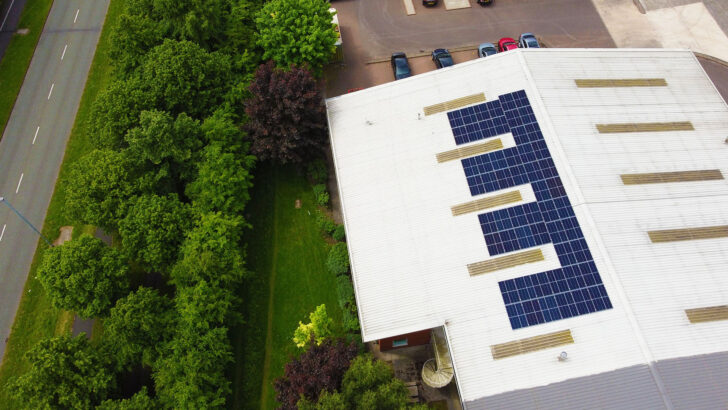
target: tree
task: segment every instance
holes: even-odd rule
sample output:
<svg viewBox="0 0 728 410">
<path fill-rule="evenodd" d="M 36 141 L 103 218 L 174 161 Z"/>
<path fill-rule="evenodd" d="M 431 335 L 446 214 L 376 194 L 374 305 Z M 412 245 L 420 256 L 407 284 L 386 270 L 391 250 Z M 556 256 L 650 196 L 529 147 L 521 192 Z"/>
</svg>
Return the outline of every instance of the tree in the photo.
<svg viewBox="0 0 728 410">
<path fill-rule="evenodd" d="M 181 329 L 178 335 L 167 346 L 168 354 L 156 363 L 153 375 L 157 392 L 157 397 L 163 408 L 201 409 L 208 408 L 224 408 L 226 398 L 231 392 L 230 383 L 225 374 L 226 367 L 232 360 L 231 348 L 227 336 L 227 329 L 220 327 L 209 331 L 197 332 Z"/>
<path fill-rule="evenodd" d="M 322 0 L 271 0 L 257 14 L 256 23 L 259 34 L 257 43 L 264 50 L 263 59 L 275 61 L 279 67 L 287 68 L 292 65 L 301 66 L 307 63 L 317 75 L 321 74 L 321 69 L 331 58 L 335 50 L 334 45 L 338 38 L 332 20 L 332 15 L 329 11 L 330 5 L 328 1 Z"/>
<path fill-rule="evenodd" d="M 317 345 L 320 345 L 324 339 L 329 338 L 332 334 L 331 326 L 333 321 L 328 315 L 325 304 L 317 306 L 314 312 L 309 313 L 310 323 L 305 324 L 299 321 L 299 327 L 295 330 L 293 340 L 297 347 L 301 348 L 306 346 L 311 338 L 314 338 Z"/>
<path fill-rule="evenodd" d="M 123 215 L 124 206 L 128 197 L 136 193 L 129 167 L 125 158 L 122 154 L 109 150 L 94 150 L 84 156 L 76 162 L 72 163 L 69 174 L 65 181 L 66 196 L 65 211 L 69 217 L 83 223 L 99 226 L 108 231 L 115 231 L 118 227 L 118 221 Z"/>
<path fill-rule="evenodd" d="M 207 145 L 219 145 L 226 148 L 228 151 L 242 156 L 247 155 L 249 147 L 247 142 L 243 141 L 245 136 L 241 129 L 236 124 L 231 114 L 227 111 L 223 109 L 218 109 L 210 116 L 203 121 L 201 128 Z"/>
<path fill-rule="evenodd" d="M 242 230 L 246 226 L 241 217 L 229 216 L 218 213 L 208 213 L 201 216 L 194 228 L 188 231 L 180 250 L 181 257 L 172 270 L 171 275 L 172 281 L 178 288 L 194 286 L 201 281 L 206 281 L 213 286 L 229 290 L 239 284 L 245 275 L 244 258 L 244 253 L 241 246 Z"/>
<path fill-rule="evenodd" d="M 287 71 L 275 68 L 272 61 L 258 67 L 253 81 L 249 87 L 252 97 L 245 103 L 245 111 L 249 118 L 246 128 L 252 141 L 251 152 L 262 160 L 269 159 L 283 163 L 293 162 L 300 163 L 307 159 L 321 154 L 327 143 L 326 113 L 322 98 L 317 89 L 313 78 L 307 70 L 294 67 Z"/>
<path fill-rule="evenodd" d="M 120 253 L 115 249 L 107 246 L 102 241 L 87 234 L 82 234 L 79 238 L 65 243 L 64 245 L 50 248 L 46 251 L 38 271 L 38 278 L 48 293 L 54 306 L 75 311 L 83 318 L 106 316 L 115 302 L 127 292 L 129 286 L 127 277 L 128 265 Z"/>
<path fill-rule="evenodd" d="M 196 154 L 204 143 L 200 123 L 181 112 L 175 119 L 167 112 L 155 110 L 149 110 L 140 112 L 139 125 L 128 132 L 125 138 L 128 147 L 125 153 L 129 163 L 136 164 L 137 168 L 153 172 L 159 175 L 161 167 L 162 175 L 171 177 L 173 182 L 191 179 L 194 172 L 194 161 Z M 153 179 L 158 180 L 163 178 L 156 177 Z"/>
<path fill-rule="evenodd" d="M 188 205 L 181 203 L 175 194 L 165 196 L 149 195 L 143 195 L 131 200 L 126 215 L 119 223 L 119 232 L 122 238 L 122 247 L 126 255 L 130 258 L 157 272 L 166 272 L 177 258 L 178 249 L 184 238 L 184 234 L 192 224 L 191 219 L 193 215 Z"/>
<path fill-rule="evenodd" d="M 140 287 L 134 292 L 119 300 L 111 310 L 109 318 L 104 321 L 104 338 L 110 351 L 117 359 L 118 367 L 128 369 L 140 364 L 151 366 L 160 354 L 162 345 L 171 338 L 174 328 L 176 317 L 172 301 L 166 297 L 158 294 L 156 290 Z"/>
<path fill-rule="evenodd" d="M 197 176 L 186 188 L 186 194 L 192 201 L 193 205 L 202 212 L 221 212 L 232 215 L 241 215 L 250 197 L 249 190 L 252 186 L 252 176 L 250 172 L 254 165 L 255 158 L 249 155 L 237 156 L 215 143 L 206 147 L 203 152 L 201 160 L 197 165 Z"/>
<path fill-rule="evenodd" d="M 154 107 L 154 98 L 143 85 L 140 79 L 136 77 L 114 81 L 104 90 L 99 93 L 92 106 L 88 122 L 89 135 L 92 143 L 96 148 L 117 150 L 124 147 L 126 143 L 123 139 L 127 131 L 138 124 L 140 112 Z"/>
<path fill-rule="evenodd" d="M 163 34 L 158 24 L 146 15 L 141 15 L 122 13 L 118 18 L 118 22 L 112 29 L 110 37 L 110 46 L 109 55 L 113 62 L 115 73 L 120 77 L 125 77 L 131 74 L 141 63 L 147 52 L 155 46 L 162 43 L 163 39 Z"/>
<path fill-rule="evenodd" d="M 318 345 L 312 340 L 309 341 L 310 346 L 303 354 L 286 364 L 283 377 L 275 381 L 274 386 L 277 393 L 277 399 L 282 405 L 282 409 L 295 409 L 297 403 L 302 396 L 314 402 L 318 399 L 320 393 L 325 390 L 332 391 L 339 389 L 345 373 L 358 350 L 354 343 L 346 344 L 342 340 L 334 341 L 329 339 Z"/>
<path fill-rule="evenodd" d="M 330 388 L 330 393 L 323 394 L 314 406 L 315 401 L 307 397 L 299 402 L 299 410 L 326 410 L 336 408 L 343 408 L 361 410 L 397 410 L 409 408 L 428 409 L 423 405 L 409 405 L 407 389 L 402 381 L 393 377 L 393 372 L 390 366 L 381 361 L 372 359 L 371 355 L 368 354 L 355 358 L 344 375 L 339 393 Z"/>
<path fill-rule="evenodd" d="M 95 410 L 154 410 L 160 407 L 156 401 L 156 400 L 149 397 L 146 387 L 142 387 L 142 390 L 141 390 L 128 399 L 114 400 L 106 400 L 99 405 Z"/>
<path fill-rule="evenodd" d="M 227 87 L 232 78 L 231 63 L 228 56 L 215 52 L 209 53 L 195 43 L 188 41 L 176 41 L 167 39 L 160 45 L 153 48 L 145 57 L 138 71 L 140 82 L 155 104 L 148 108 L 156 108 L 177 115 L 183 112 L 194 118 L 203 118 L 208 115 L 221 103 Z"/>
<path fill-rule="evenodd" d="M 115 382 L 107 360 L 89 342 L 86 336 L 82 334 L 76 337 L 66 335 L 42 340 L 25 355 L 30 367 L 28 371 L 11 384 L 10 389 L 15 398 L 27 408 L 46 409 L 54 408 L 85 409 L 92 408 L 99 403 L 114 386 Z"/>
<path fill-rule="evenodd" d="M 338 242 L 332 246 L 329 252 L 326 263 L 327 269 L 332 273 L 336 275 L 346 274 L 349 270 L 350 264 L 347 244 L 344 242 Z"/>
</svg>

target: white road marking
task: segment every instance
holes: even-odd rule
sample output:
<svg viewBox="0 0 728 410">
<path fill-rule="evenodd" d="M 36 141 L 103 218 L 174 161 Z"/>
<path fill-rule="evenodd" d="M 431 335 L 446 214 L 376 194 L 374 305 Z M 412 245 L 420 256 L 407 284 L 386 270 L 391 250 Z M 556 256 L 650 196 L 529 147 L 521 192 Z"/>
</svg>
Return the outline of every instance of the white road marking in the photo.
<svg viewBox="0 0 728 410">
<path fill-rule="evenodd" d="M 9 7 L 5 17 L 0 25 L 0 32 L 4 26 L 9 15 L 13 6 L 15 0 L 12 0 Z"/>
<path fill-rule="evenodd" d="M 74 25 L 76 23 L 79 13 L 80 9 L 77 9 L 77 11 L 75 15 L 74 21 Z"/>
<path fill-rule="evenodd" d="M 54 86 L 54 82 L 51 86 L 47 99 L 49 100 L 51 96 Z"/>
<path fill-rule="evenodd" d="M 0 241 L 1 241 L 4 235 L 5 229 L 6 229 L 6 225 L 5 223 L 2 229 L 2 232 L 0 234 Z"/>
<path fill-rule="evenodd" d="M 67 49 L 68 44 L 67 46 L 67 43 L 64 47 L 64 49 L 62 53 L 61 60 L 63 60 Z"/>
<path fill-rule="evenodd" d="M 24 174 L 22 172 L 16 189 L 16 195 L 19 191 L 19 189 L 23 179 Z"/>
<path fill-rule="evenodd" d="M 39 131 L 39 126 L 38 126 L 35 133 L 32 143 L 32 145 L 34 145 L 36 141 L 37 136 Z"/>
</svg>

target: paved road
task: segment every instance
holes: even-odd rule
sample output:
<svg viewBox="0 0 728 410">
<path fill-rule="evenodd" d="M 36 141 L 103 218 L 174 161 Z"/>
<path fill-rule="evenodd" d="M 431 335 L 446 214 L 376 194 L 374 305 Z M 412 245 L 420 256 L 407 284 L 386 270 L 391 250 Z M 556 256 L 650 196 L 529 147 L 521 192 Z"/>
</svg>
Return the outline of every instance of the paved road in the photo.
<svg viewBox="0 0 728 410">
<path fill-rule="evenodd" d="M 64 153 L 66 144 L 77 110 L 110 0 L 55 0 L 16 103 L 0 143 L 0 196 L 4 196 L 36 226 L 42 226 Z M 0 206 L 0 356 L 4 355 L 5 346 L 2 342 L 8 337 L 39 237 L 5 206 Z"/>
<path fill-rule="evenodd" d="M 0 5 L 0 61 L 3 57 L 6 49 L 18 25 L 22 11 L 24 8 L 26 0 L 3 0 L 2 5 Z"/>
</svg>

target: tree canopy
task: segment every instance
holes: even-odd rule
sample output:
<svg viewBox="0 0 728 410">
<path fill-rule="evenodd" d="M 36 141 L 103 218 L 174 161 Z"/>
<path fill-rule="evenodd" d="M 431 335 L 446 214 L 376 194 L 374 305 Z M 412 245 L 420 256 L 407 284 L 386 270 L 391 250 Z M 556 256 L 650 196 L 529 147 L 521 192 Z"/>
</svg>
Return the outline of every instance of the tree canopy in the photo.
<svg viewBox="0 0 728 410">
<path fill-rule="evenodd" d="M 38 271 L 38 278 L 48 293 L 54 306 L 64 309 L 75 311 L 83 318 L 106 316 L 115 302 L 127 292 L 129 286 L 127 276 L 128 264 L 119 251 L 106 245 L 102 241 L 87 234 L 82 234 L 79 238 L 69 241 L 62 245 L 47 249 Z"/>
<path fill-rule="evenodd" d="M 189 206 L 180 202 L 176 195 L 159 196 L 153 195 L 143 195 L 131 200 L 126 215 L 119 223 L 119 232 L 122 238 L 122 247 L 126 255 L 131 259 L 140 263 L 156 272 L 165 272 L 173 264 L 177 257 L 178 249 L 184 238 L 185 233 L 192 224 L 192 213 Z"/>
<path fill-rule="evenodd" d="M 282 405 L 282 409 L 296 409 L 296 404 L 302 396 L 314 402 L 318 399 L 320 393 L 325 390 L 332 391 L 339 389 L 345 373 L 349 367 L 351 361 L 358 354 L 358 349 L 354 343 L 347 344 L 340 340 L 336 341 L 329 339 L 318 345 L 311 339 L 309 343 L 309 348 L 297 358 L 293 358 L 286 366 L 283 377 L 275 381 L 274 386 L 277 393 L 277 399 Z"/>
<path fill-rule="evenodd" d="M 65 181 L 66 194 L 65 209 L 66 214 L 74 220 L 87 224 L 99 226 L 108 231 L 115 230 L 118 226 L 118 221 L 122 217 L 125 204 L 128 198 L 136 192 L 133 179 L 125 156 L 117 152 L 109 150 L 94 150 L 87 154 L 78 161 L 71 164 L 69 175 Z"/>
<path fill-rule="evenodd" d="M 246 128 L 252 141 L 251 152 L 262 160 L 269 159 L 282 163 L 299 163 L 321 154 L 325 148 L 328 141 L 325 109 L 322 98 L 310 73 L 306 70 L 294 67 L 289 70 L 277 69 L 271 61 L 257 68 L 253 82 L 248 86 L 252 96 L 245 104 L 245 111 L 249 118 Z"/>
<path fill-rule="evenodd" d="M 333 333 L 331 328 L 333 321 L 328 315 L 325 304 L 321 305 L 317 306 L 315 310 L 309 314 L 310 322 L 305 324 L 299 321 L 299 327 L 295 330 L 293 340 L 297 347 L 301 348 L 307 346 L 312 337 L 317 345 L 319 345 L 327 338 L 331 337 Z"/>
<path fill-rule="evenodd" d="M 108 361 L 89 342 L 86 336 L 82 334 L 76 337 L 62 336 L 42 340 L 25 355 L 29 365 L 29 370 L 10 385 L 11 391 L 18 401 L 28 408 L 41 409 L 61 408 L 74 409 L 89 409 L 98 404 L 115 385 L 113 373 L 109 369 Z"/>
<path fill-rule="evenodd" d="M 330 5 L 328 1 L 322 0 L 271 0 L 258 12 L 256 23 L 259 34 L 257 43 L 263 50 L 263 60 L 274 60 L 278 66 L 286 68 L 292 65 L 300 66 L 308 65 L 317 75 L 321 73 L 321 69 L 331 58 L 335 50 L 334 45 L 338 38 L 332 20 L 332 15 L 329 11 Z"/>
<path fill-rule="evenodd" d="M 127 369 L 140 364 L 152 366 L 158 357 L 164 343 L 170 339 L 173 333 L 176 319 L 172 301 L 166 297 L 158 294 L 156 290 L 141 287 L 126 297 L 119 300 L 111 310 L 110 315 L 104 322 L 104 338 L 110 351 L 117 359 L 118 367 Z"/>
</svg>

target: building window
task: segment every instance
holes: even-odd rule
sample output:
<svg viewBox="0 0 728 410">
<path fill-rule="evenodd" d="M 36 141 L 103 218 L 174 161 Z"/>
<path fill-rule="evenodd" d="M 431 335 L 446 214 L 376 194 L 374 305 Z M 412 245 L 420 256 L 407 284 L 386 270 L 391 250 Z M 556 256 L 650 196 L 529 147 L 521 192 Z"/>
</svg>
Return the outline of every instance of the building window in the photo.
<svg viewBox="0 0 728 410">
<path fill-rule="evenodd" d="M 402 338 L 404 339 L 399 339 L 393 340 L 392 345 L 394 347 L 400 347 L 407 346 L 408 344 L 408 339 L 406 338 Z"/>
</svg>

